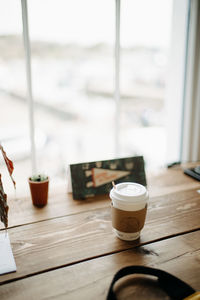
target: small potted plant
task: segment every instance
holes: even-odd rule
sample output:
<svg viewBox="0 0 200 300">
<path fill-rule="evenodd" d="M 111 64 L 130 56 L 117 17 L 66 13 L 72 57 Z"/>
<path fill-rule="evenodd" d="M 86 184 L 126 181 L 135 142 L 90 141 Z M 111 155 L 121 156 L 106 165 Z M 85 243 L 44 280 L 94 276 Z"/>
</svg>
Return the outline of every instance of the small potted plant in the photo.
<svg viewBox="0 0 200 300">
<path fill-rule="evenodd" d="M 40 174 L 29 177 L 29 184 L 32 200 L 33 205 L 37 206 L 38 207 L 42 207 L 46 205 L 48 200 L 48 191 L 49 181 L 49 177 L 43 174 Z"/>
</svg>

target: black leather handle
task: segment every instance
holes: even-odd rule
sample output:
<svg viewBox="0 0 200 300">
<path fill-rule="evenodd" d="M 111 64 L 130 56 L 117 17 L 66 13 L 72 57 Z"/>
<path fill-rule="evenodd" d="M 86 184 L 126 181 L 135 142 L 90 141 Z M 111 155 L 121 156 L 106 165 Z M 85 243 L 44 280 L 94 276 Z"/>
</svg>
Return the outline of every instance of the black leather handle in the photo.
<svg viewBox="0 0 200 300">
<path fill-rule="evenodd" d="M 167 272 L 157 269 L 144 266 L 129 266 L 121 269 L 116 273 L 111 283 L 107 297 L 107 300 L 117 300 L 113 290 L 113 287 L 116 281 L 125 276 L 133 274 L 143 274 L 156 276 L 158 279 L 158 283 L 159 285 L 172 299 L 181 300 L 187 297 L 195 292 L 195 290 L 187 284 L 181 280 Z"/>
</svg>

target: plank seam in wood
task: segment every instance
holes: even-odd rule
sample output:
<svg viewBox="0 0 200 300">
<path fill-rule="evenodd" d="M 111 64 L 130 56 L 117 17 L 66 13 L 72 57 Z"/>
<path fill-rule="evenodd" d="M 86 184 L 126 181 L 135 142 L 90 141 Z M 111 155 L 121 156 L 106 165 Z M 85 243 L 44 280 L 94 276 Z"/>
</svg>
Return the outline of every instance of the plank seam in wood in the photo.
<svg viewBox="0 0 200 300">
<path fill-rule="evenodd" d="M 111 252 L 102 254 L 103 255 L 92 256 L 94 257 L 87 258 L 74 262 L 58 266 L 36 272 L 16 278 L 10 279 L 0 282 L 0 286 L 5 284 L 9 284 L 9 283 L 21 280 L 38 275 L 46 273 L 60 269 L 75 265 L 89 261 L 100 258 L 127 251 L 136 249 L 142 246 L 142 247 L 145 246 L 160 242 L 169 239 L 176 238 L 176 237 L 184 235 L 195 232 L 200 231 L 200 228 L 196 228 L 198 229 L 189 230 L 182 233 L 169 235 L 168 237 L 159 238 L 154 240 L 150 242 L 145 242 L 135 246 L 132 245 L 130 248 L 125 249 Z M 180 256 L 186 255 L 185 254 L 185 253 L 181 255 Z M 196 249 L 197 252 L 200 249 Z"/>
</svg>

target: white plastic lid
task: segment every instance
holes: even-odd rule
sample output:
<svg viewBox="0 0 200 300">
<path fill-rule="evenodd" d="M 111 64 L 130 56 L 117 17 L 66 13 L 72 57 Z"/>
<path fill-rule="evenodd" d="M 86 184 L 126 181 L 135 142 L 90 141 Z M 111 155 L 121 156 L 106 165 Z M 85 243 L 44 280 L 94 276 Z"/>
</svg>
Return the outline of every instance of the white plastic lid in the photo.
<svg viewBox="0 0 200 300">
<path fill-rule="evenodd" d="M 143 185 L 131 182 L 125 182 L 123 183 L 117 184 L 110 192 L 110 198 L 113 199 L 124 202 L 128 202 L 131 203 L 137 201 L 146 200 L 147 196 L 148 198 L 148 193 L 145 186 L 143 186 Z"/>
</svg>

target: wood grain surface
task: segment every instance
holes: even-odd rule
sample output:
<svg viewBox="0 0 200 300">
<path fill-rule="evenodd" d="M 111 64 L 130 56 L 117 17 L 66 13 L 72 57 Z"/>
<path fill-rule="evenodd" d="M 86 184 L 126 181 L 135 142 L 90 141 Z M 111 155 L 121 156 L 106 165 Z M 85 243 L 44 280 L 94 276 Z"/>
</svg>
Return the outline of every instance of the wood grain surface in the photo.
<svg viewBox="0 0 200 300">
<path fill-rule="evenodd" d="M 52 186 L 47 206 L 43 208 L 38 208 L 33 206 L 30 196 L 22 198 L 18 197 L 14 198 L 8 198 L 9 210 L 9 227 L 32 223 L 40 221 L 78 213 L 98 208 L 108 207 L 110 204 L 110 200 L 108 195 L 99 195 L 94 198 L 80 201 L 72 199 L 72 194 L 67 193 L 67 184 L 64 186 L 56 187 L 56 191 Z M 185 191 L 191 189 L 200 189 L 200 182 L 193 179 L 183 173 L 183 169 L 188 166 L 192 166 L 194 164 L 190 164 L 183 167 L 178 167 L 170 169 L 159 169 L 158 171 L 147 174 L 148 189 L 150 197 L 162 196 L 181 191 Z"/>
<path fill-rule="evenodd" d="M 92 299 L 105 300 L 109 286 L 114 275 L 120 268 L 130 265 L 144 265 L 158 268 L 169 272 L 183 280 L 192 286 L 196 290 L 200 290 L 200 231 L 195 232 L 168 239 L 163 241 L 152 243 L 144 246 L 133 248 L 129 250 L 114 254 L 65 267 L 52 271 L 47 272 L 0 286 L 0 294 L 1 300 L 5 300 L 46 299 L 67 299 L 72 300 L 81 299 L 94 300 Z M 156 288 L 144 281 L 142 285 L 133 277 L 127 277 L 115 288 L 119 299 L 133 299 L 132 296 L 135 295 L 135 299 L 168 299 L 163 293 Z"/>
<path fill-rule="evenodd" d="M 148 205 L 147 218 L 139 240 L 132 242 L 127 242 L 119 240 L 112 231 L 110 201 L 109 197 L 104 195 L 82 201 L 73 200 L 71 194 L 67 194 L 66 187 L 56 190 L 51 189 L 48 205 L 40 210 L 32 205 L 30 197 L 9 199 L 9 227 L 8 231 L 17 267 L 17 272 L 0 276 L 0 299 L 22 300 L 27 299 L 99 299 L 105 299 L 111 279 L 116 271 L 125 266 L 135 264 L 157 267 L 176 275 L 190 284 L 196 289 L 200 289 L 200 182 L 189 177 L 183 173 L 183 168 L 194 165 L 185 165 L 166 170 L 162 169 L 156 172 L 147 175 L 147 180 L 150 197 Z M 132 276 L 116 284 L 116 291 L 119 299 L 167 299 L 166 295 L 157 288 L 157 283 L 147 278 L 137 278 Z"/>
<path fill-rule="evenodd" d="M 142 231 L 140 240 L 133 242 L 124 242 L 115 237 L 114 233 L 112 232 L 110 207 L 96 209 L 72 215 L 12 228 L 8 230 L 18 270 L 17 272 L 0 277 L 0 282 L 25 276 L 61 266 L 64 266 L 100 256 L 128 249 L 132 247 L 144 244 L 199 229 L 200 225 L 199 219 L 200 213 L 200 196 L 196 190 L 183 191 L 159 197 L 151 198 L 149 202 L 146 223 Z"/>
</svg>

